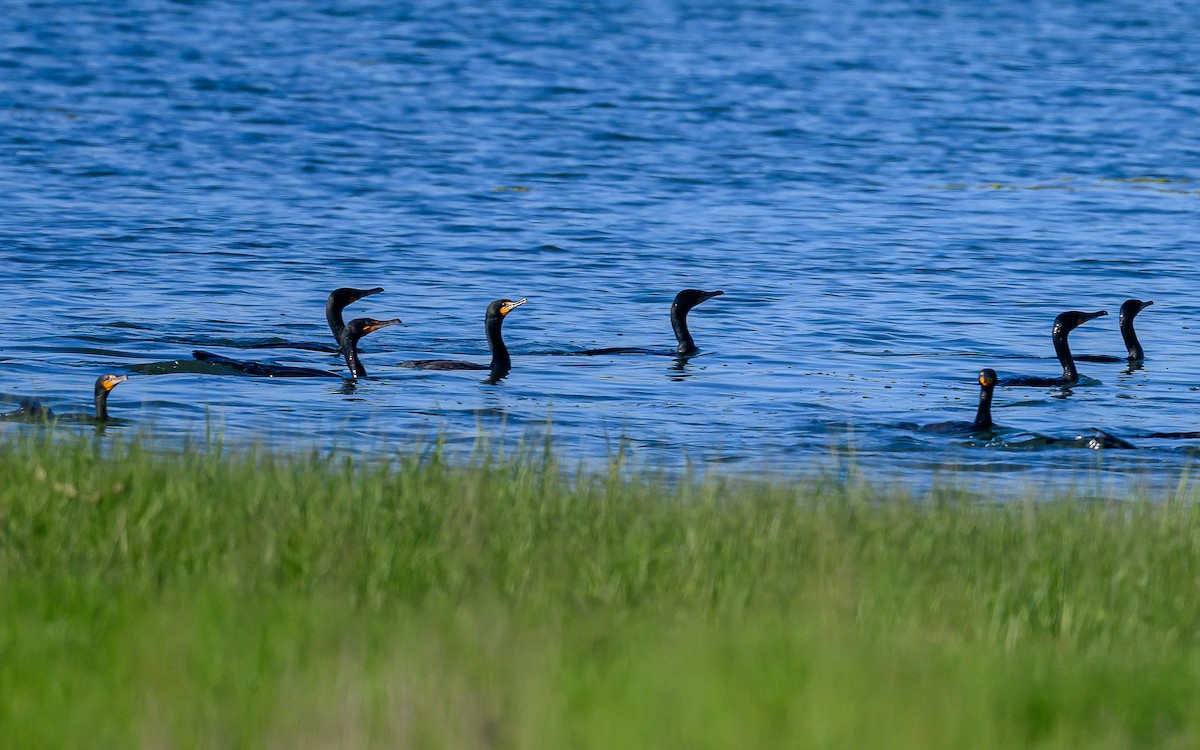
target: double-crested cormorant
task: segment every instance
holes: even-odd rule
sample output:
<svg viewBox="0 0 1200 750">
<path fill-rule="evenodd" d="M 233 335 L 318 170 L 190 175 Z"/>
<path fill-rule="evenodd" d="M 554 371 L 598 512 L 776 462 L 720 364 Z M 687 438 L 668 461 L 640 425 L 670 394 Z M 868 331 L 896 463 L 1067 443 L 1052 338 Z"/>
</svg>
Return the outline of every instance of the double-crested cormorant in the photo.
<svg viewBox="0 0 1200 750">
<path fill-rule="evenodd" d="M 319 369 L 281 365 L 234 359 L 203 350 L 193 350 L 192 355 L 197 360 L 226 367 L 247 375 L 261 377 L 341 377 L 335 373 Z"/>
<path fill-rule="evenodd" d="M 343 318 L 343 311 L 345 307 L 367 296 L 383 292 L 382 286 L 370 289 L 339 288 L 330 293 L 327 299 L 325 309 L 326 319 L 335 340 L 340 346 L 341 342 L 340 337 L 341 332 L 345 325 Z"/>
<path fill-rule="evenodd" d="M 1119 437 L 1102 430 L 1093 428 L 1090 434 L 1082 434 L 1075 437 L 1073 441 L 1063 441 L 1072 442 L 1077 446 L 1095 450 L 1104 449 L 1136 449 L 1135 445 Z"/>
<path fill-rule="evenodd" d="M 978 379 L 980 390 L 977 412 L 974 421 L 970 422 L 962 421 L 955 421 L 932 424 L 921 427 L 919 431 L 944 433 L 948 432 L 961 433 L 975 433 L 989 431 L 994 427 L 991 412 L 991 404 L 994 389 L 997 383 L 997 373 L 988 367 L 980 371 Z"/>
<path fill-rule="evenodd" d="M 81 421 L 99 423 L 107 423 L 110 419 L 107 408 L 108 395 L 116 385 L 127 380 L 127 375 L 104 374 L 97 378 L 94 388 L 94 401 L 95 411 L 94 415 L 80 414 L 67 414 L 62 417 L 62 421 Z M 23 400 L 16 411 L 0 416 L 0 420 L 11 421 L 43 421 L 57 419 L 51 409 L 37 400 Z"/>
<path fill-rule="evenodd" d="M 401 322 L 399 319 L 384 321 L 367 318 L 354 319 L 347 325 L 343 320 L 343 310 L 349 305 L 364 297 L 383 292 L 382 286 L 370 289 L 338 288 L 328 295 L 325 308 L 327 322 L 338 344 L 336 353 L 344 357 L 353 377 L 365 376 L 366 372 L 359 359 L 356 346 L 358 340 L 372 331 Z M 198 360 L 227 367 L 248 375 L 264 377 L 341 377 L 334 373 L 319 369 L 237 360 L 202 350 L 193 350 L 193 357 Z"/>
<path fill-rule="evenodd" d="M 237 360 L 201 350 L 195 350 L 192 355 L 198 360 L 224 366 L 249 375 L 263 377 L 341 377 L 335 373 L 317 369 Z M 357 343 L 360 338 L 378 329 L 400 323 L 399 319 L 382 321 L 369 318 L 360 318 L 343 325 L 339 330 L 339 353 L 344 357 L 353 377 L 366 376 L 366 371 L 358 357 Z"/>
<path fill-rule="evenodd" d="M 370 318 L 357 318 L 344 325 L 338 336 L 339 348 L 353 377 L 365 377 L 367 373 L 359 358 L 357 350 L 357 343 L 359 339 L 366 335 L 382 328 L 401 323 L 401 319 L 394 319 L 382 321 Z"/>
<path fill-rule="evenodd" d="M 1134 320 L 1138 313 L 1153 304 L 1152 300 L 1143 301 L 1136 299 L 1128 299 L 1121 306 L 1119 316 L 1119 328 L 1124 342 L 1127 348 L 1127 356 L 1123 358 L 1109 355 L 1078 355 L 1074 358 L 1079 361 L 1098 362 L 1136 362 L 1144 359 L 1145 355 L 1134 328 Z"/>
<path fill-rule="evenodd" d="M 109 420 L 107 401 L 110 393 L 118 384 L 126 381 L 129 377 L 124 375 L 104 374 L 97 379 L 94 388 L 95 421 L 100 422 L 105 422 Z"/>
<path fill-rule="evenodd" d="M 1079 375 L 1068 345 L 1068 334 L 1080 325 L 1095 318 L 1107 315 L 1107 311 L 1101 310 L 1094 312 L 1069 311 L 1059 314 L 1055 319 L 1052 329 L 1052 339 L 1055 351 L 1063 369 L 1062 377 L 1055 378 L 1028 376 L 1021 376 L 1003 379 L 997 383 L 1002 386 L 1026 386 L 1041 387 L 1071 385 L 1079 381 Z"/>
<path fill-rule="evenodd" d="M 311 367 L 293 367 L 289 365 L 272 365 L 256 362 L 234 359 L 198 349 L 191 353 L 198 360 L 228 367 L 234 370 L 262 378 L 341 378 L 340 374 L 323 370 L 315 370 Z M 337 339 L 337 353 L 346 358 L 346 366 L 350 368 L 350 376 L 357 378 L 365 376 L 367 372 L 360 359 L 358 345 L 359 339 L 374 331 L 400 323 L 400 317 L 393 320 L 377 320 L 373 318 L 355 318 L 338 330 Z"/>
<path fill-rule="evenodd" d="M 673 354 L 677 356 L 690 356 L 696 354 L 699 350 L 688 328 L 687 317 L 689 311 L 706 300 L 723 295 L 723 291 L 706 291 L 695 289 L 684 289 L 676 295 L 671 305 L 670 316 L 673 330 L 678 343 L 677 347 Z M 599 355 L 633 353 L 660 354 L 665 352 L 659 350 L 640 347 L 610 347 L 586 350 L 576 353 L 584 355 Z"/>
<path fill-rule="evenodd" d="M 527 303 L 527 299 L 523 298 L 515 301 L 504 299 L 493 300 L 488 306 L 485 317 L 485 332 L 492 358 L 489 366 L 467 361 L 438 359 L 422 360 L 401 361 L 400 366 L 426 370 L 489 370 L 496 376 L 506 374 L 511 368 L 511 358 L 502 338 L 502 324 L 505 316 L 518 307 Z"/>
</svg>

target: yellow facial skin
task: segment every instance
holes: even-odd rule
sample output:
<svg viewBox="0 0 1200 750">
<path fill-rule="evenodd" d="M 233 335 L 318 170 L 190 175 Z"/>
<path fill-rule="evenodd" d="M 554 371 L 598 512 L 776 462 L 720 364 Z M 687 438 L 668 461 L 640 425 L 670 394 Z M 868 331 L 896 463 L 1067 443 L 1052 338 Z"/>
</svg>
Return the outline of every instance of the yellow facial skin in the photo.
<svg viewBox="0 0 1200 750">
<path fill-rule="evenodd" d="M 528 302 L 527 298 L 523 298 L 516 301 L 508 301 L 502 304 L 500 308 L 500 315 L 506 315 L 514 309 Z"/>
<path fill-rule="evenodd" d="M 127 380 L 129 376 L 105 375 L 101 384 L 106 391 L 110 391 L 118 384 Z"/>
<path fill-rule="evenodd" d="M 365 324 L 362 329 L 364 334 L 368 334 L 376 330 L 393 325 L 402 323 L 401 319 L 393 319 L 395 320 L 381 321 L 376 321 L 372 323 Z"/>
</svg>

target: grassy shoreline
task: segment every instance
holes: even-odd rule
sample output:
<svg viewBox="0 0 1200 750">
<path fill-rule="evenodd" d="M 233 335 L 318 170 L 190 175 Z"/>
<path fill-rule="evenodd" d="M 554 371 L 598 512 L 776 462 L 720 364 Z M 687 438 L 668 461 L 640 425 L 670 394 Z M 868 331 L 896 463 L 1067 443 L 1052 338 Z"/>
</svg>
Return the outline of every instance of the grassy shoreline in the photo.
<svg viewBox="0 0 1200 750">
<path fill-rule="evenodd" d="M 1188 747 L 1200 742 L 1200 512 L 1192 496 L 1085 502 L 1067 497 L 992 505 L 955 490 L 921 497 L 832 482 L 677 481 L 564 473 L 546 456 L 452 463 L 428 454 L 356 466 L 346 459 L 265 451 L 152 450 L 134 440 L 99 447 L 85 437 L 0 441 L 0 746 L 13 747 L 98 746 L 239 747 L 1069 747 Z"/>
</svg>

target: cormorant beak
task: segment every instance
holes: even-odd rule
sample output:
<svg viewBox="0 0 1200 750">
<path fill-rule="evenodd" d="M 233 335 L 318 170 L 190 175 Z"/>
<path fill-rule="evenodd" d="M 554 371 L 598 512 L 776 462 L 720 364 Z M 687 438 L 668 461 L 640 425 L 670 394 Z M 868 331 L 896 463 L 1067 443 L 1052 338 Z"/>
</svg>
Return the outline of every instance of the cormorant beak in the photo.
<svg viewBox="0 0 1200 750">
<path fill-rule="evenodd" d="M 523 298 L 516 301 L 510 301 L 501 305 L 500 309 L 500 313 L 502 316 L 506 315 L 516 308 L 527 303 L 528 302 L 527 298 Z"/>
<path fill-rule="evenodd" d="M 105 378 L 102 384 L 106 391 L 110 391 L 118 384 L 127 380 L 129 376 L 121 375 L 112 375 Z"/>
<path fill-rule="evenodd" d="M 1101 310 L 1096 312 L 1090 313 L 1083 313 L 1081 322 L 1085 322 L 1099 317 L 1107 316 L 1108 312 L 1105 310 Z"/>
<path fill-rule="evenodd" d="M 390 319 L 392 320 L 380 321 L 374 321 L 371 323 L 364 325 L 363 330 L 364 335 L 389 326 L 402 323 L 402 319 Z"/>
<path fill-rule="evenodd" d="M 361 290 L 359 294 L 355 296 L 354 301 L 360 300 L 365 297 L 384 292 L 384 288 L 380 287 L 376 287 L 368 290 Z"/>
<path fill-rule="evenodd" d="M 710 299 L 714 297 L 720 296 L 724 294 L 724 292 L 720 290 L 709 292 L 703 292 L 703 299 L 705 300 Z"/>
<path fill-rule="evenodd" d="M 1142 309 L 1144 309 L 1154 304 L 1152 300 L 1147 300 L 1142 303 L 1141 308 Z"/>
</svg>

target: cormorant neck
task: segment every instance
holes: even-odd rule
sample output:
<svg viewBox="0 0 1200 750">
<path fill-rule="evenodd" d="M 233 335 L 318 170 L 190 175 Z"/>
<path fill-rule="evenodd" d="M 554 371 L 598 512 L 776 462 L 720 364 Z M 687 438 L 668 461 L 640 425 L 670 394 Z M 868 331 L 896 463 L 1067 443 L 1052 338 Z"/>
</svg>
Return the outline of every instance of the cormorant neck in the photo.
<svg viewBox="0 0 1200 750">
<path fill-rule="evenodd" d="M 331 294 L 326 302 L 325 311 L 327 322 L 335 338 L 340 341 L 341 333 L 344 326 L 343 313 L 344 305 Z"/>
<path fill-rule="evenodd" d="M 345 334 L 345 330 L 343 327 L 343 334 L 339 336 L 341 353 L 343 354 L 346 363 L 353 377 L 365 377 L 368 373 L 359 358 L 357 351 L 357 338 Z"/>
<path fill-rule="evenodd" d="M 983 430 L 990 429 L 993 425 L 993 423 L 990 409 L 994 387 L 983 386 L 981 388 L 977 412 L 973 425 L 974 430 Z"/>
<path fill-rule="evenodd" d="M 485 321 L 486 336 L 492 356 L 490 368 L 493 372 L 508 372 L 511 368 L 511 358 L 502 337 L 502 324 L 504 319 L 503 315 L 488 316 Z"/>
<path fill-rule="evenodd" d="M 699 350 L 687 327 L 687 315 L 690 308 L 683 307 L 674 303 L 671 308 L 671 321 L 673 330 L 678 343 L 677 351 L 678 355 L 689 355 L 694 354 Z"/>
<path fill-rule="evenodd" d="M 94 397 L 96 420 L 99 422 L 107 422 L 109 419 L 107 408 L 107 399 L 110 391 L 101 385 L 97 384 L 95 388 Z"/>
<path fill-rule="evenodd" d="M 1127 315 L 1123 312 L 1120 317 L 1119 325 L 1122 337 L 1127 349 L 1128 359 L 1134 361 L 1144 359 L 1144 351 L 1137 337 L 1134 327 L 1134 319 L 1137 313 Z"/>
<path fill-rule="evenodd" d="M 1063 379 L 1072 383 L 1078 380 L 1079 376 L 1069 348 L 1068 337 L 1071 330 L 1057 322 L 1052 329 L 1052 339 L 1055 351 L 1063 370 Z"/>
</svg>

